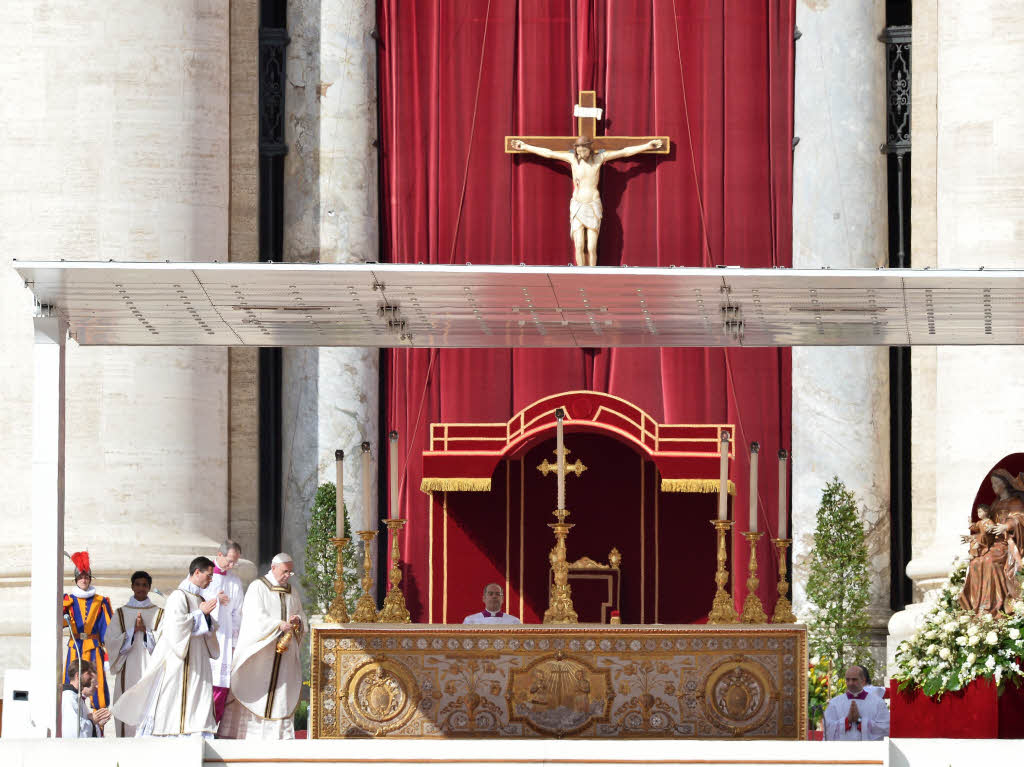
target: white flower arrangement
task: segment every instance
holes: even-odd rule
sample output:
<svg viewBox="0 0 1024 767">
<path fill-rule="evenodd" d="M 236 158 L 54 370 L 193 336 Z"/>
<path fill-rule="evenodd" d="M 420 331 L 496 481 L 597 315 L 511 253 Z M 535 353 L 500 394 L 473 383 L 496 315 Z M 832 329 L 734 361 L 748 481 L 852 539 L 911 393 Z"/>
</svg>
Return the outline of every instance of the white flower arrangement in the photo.
<svg viewBox="0 0 1024 767">
<path fill-rule="evenodd" d="M 979 617 L 961 608 L 957 601 L 966 576 L 968 560 L 960 560 L 955 565 L 950 577 L 939 591 L 935 606 L 926 614 L 923 624 L 911 638 L 901 643 L 896 652 L 897 673 L 893 676 L 899 683 L 899 689 L 922 689 L 926 695 L 935 696 L 961 689 L 978 677 L 993 678 L 998 685 L 1007 680 L 1019 685 L 1024 679 L 1019 660 L 1024 654 L 1024 601 L 1016 600 L 1013 604 L 1013 613 L 995 618 L 988 614 Z"/>
</svg>

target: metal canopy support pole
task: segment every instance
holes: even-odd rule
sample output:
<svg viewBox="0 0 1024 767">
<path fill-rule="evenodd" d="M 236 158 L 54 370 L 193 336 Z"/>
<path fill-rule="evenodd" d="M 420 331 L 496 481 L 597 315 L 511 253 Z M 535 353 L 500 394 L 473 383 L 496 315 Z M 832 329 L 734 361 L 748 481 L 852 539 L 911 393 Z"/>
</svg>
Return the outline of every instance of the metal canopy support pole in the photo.
<svg viewBox="0 0 1024 767">
<path fill-rule="evenodd" d="M 50 306 L 37 306 L 35 315 L 32 456 L 31 662 L 30 709 L 36 737 L 56 737 L 59 728 L 62 660 L 62 601 L 64 569 L 65 453 L 65 359 L 67 325 Z"/>
</svg>

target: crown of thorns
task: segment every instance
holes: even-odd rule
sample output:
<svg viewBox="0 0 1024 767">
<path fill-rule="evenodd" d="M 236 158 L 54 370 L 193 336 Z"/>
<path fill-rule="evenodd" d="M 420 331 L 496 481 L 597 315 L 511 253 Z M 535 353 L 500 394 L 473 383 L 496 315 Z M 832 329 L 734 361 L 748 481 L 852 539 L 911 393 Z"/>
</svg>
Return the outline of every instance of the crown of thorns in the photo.
<svg viewBox="0 0 1024 767">
<path fill-rule="evenodd" d="M 590 148 L 593 143 L 593 139 L 583 136 L 579 136 L 576 140 L 573 146 L 578 147 L 584 146 Z"/>
</svg>

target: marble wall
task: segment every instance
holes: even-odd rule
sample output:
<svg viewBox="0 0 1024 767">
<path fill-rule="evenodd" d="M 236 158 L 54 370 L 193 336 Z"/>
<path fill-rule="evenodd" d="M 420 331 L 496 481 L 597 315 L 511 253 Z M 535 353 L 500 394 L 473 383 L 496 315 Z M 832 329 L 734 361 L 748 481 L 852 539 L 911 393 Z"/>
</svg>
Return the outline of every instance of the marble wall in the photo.
<svg viewBox="0 0 1024 767">
<path fill-rule="evenodd" d="M 967 6 L 946 0 L 920 0 L 914 4 L 913 50 L 912 257 L 915 266 L 933 265 L 941 268 L 1024 267 L 1024 151 L 1018 138 L 1024 128 L 1024 106 L 1010 96 L 1024 87 L 1024 9 L 1011 0 L 980 0 Z M 989 468 L 1007 454 L 1024 451 L 1024 418 L 1019 411 L 1016 381 L 1024 371 L 1024 359 L 1015 347 L 945 347 L 913 350 L 913 558 L 907 569 L 920 602 L 893 617 L 890 626 L 890 656 L 897 642 L 911 633 L 928 600 L 950 571 L 953 558 L 966 552 L 957 538 L 966 525 L 974 497 Z M 999 323 L 998 305 L 992 319 Z"/>
<path fill-rule="evenodd" d="M 11 267 L 11 259 L 227 260 L 229 187 L 228 54 L 228 0 L 117 0 L 88 4 L 38 0 L 10 0 L 6 5 L 5 71 L 0 97 L 5 136 L 0 156 L 0 307 L 0 494 L 6 505 L 0 519 L 0 669 L 28 666 L 28 604 L 32 369 L 30 296 Z M 66 544 L 69 550 L 89 549 L 100 589 L 117 600 L 126 598 L 129 573 L 138 567 L 150 570 L 162 591 L 175 587 L 196 552 L 208 552 L 227 531 L 227 353 L 222 349 L 124 349 L 84 348 L 68 344 L 67 413 Z"/>
<path fill-rule="evenodd" d="M 884 1 L 826 4 L 801 0 L 797 4 L 797 25 L 803 35 L 796 44 L 794 131 L 801 141 L 794 151 L 793 267 L 871 268 L 887 263 L 886 166 L 878 147 L 885 137 L 885 89 L 884 50 L 876 38 L 884 27 Z M 882 648 L 889 612 L 889 394 L 888 357 L 886 349 L 866 347 L 804 347 L 793 349 L 792 498 L 793 517 L 794 605 L 799 615 L 806 603 L 805 589 L 817 512 L 825 484 L 836 475 L 856 494 L 862 510 L 873 576 L 870 612 L 874 647 Z"/>
<path fill-rule="evenodd" d="M 290 149 L 285 161 L 285 259 L 290 261 L 353 262 L 378 261 L 378 233 L 376 44 L 370 34 L 376 26 L 375 4 L 369 0 L 289 0 L 288 9 L 290 44 L 287 50 L 286 139 Z M 322 348 L 310 350 L 287 350 L 284 356 L 286 402 L 283 415 L 285 489 L 284 512 L 284 544 L 301 565 L 310 504 L 319 483 L 335 480 L 334 451 L 341 448 L 346 452 L 345 495 L 350 514 L 363 505 L 362 474 L 359 467 L 358 446 L 364 439 L 373 442 L 372 497 L 376 502 L 378 446 L 379 386 L 378 351 L 373 349 Z"/>
</svg>

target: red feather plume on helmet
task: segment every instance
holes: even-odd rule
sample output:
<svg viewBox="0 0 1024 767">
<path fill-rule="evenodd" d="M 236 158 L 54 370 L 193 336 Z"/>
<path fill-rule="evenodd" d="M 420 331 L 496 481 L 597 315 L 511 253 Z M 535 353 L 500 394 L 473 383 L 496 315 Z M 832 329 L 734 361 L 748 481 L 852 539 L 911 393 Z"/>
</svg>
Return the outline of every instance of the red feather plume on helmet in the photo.
<svg viewBox="0 0 1024 767">
<path fill-rule="evenodd" d="M 91 573 L 90 562 L 88 552 L 82 551 L 84 552 L 76 552 L 71 554 L 70 557 L 76 569 L 76 573 Z"/>
</svg>

